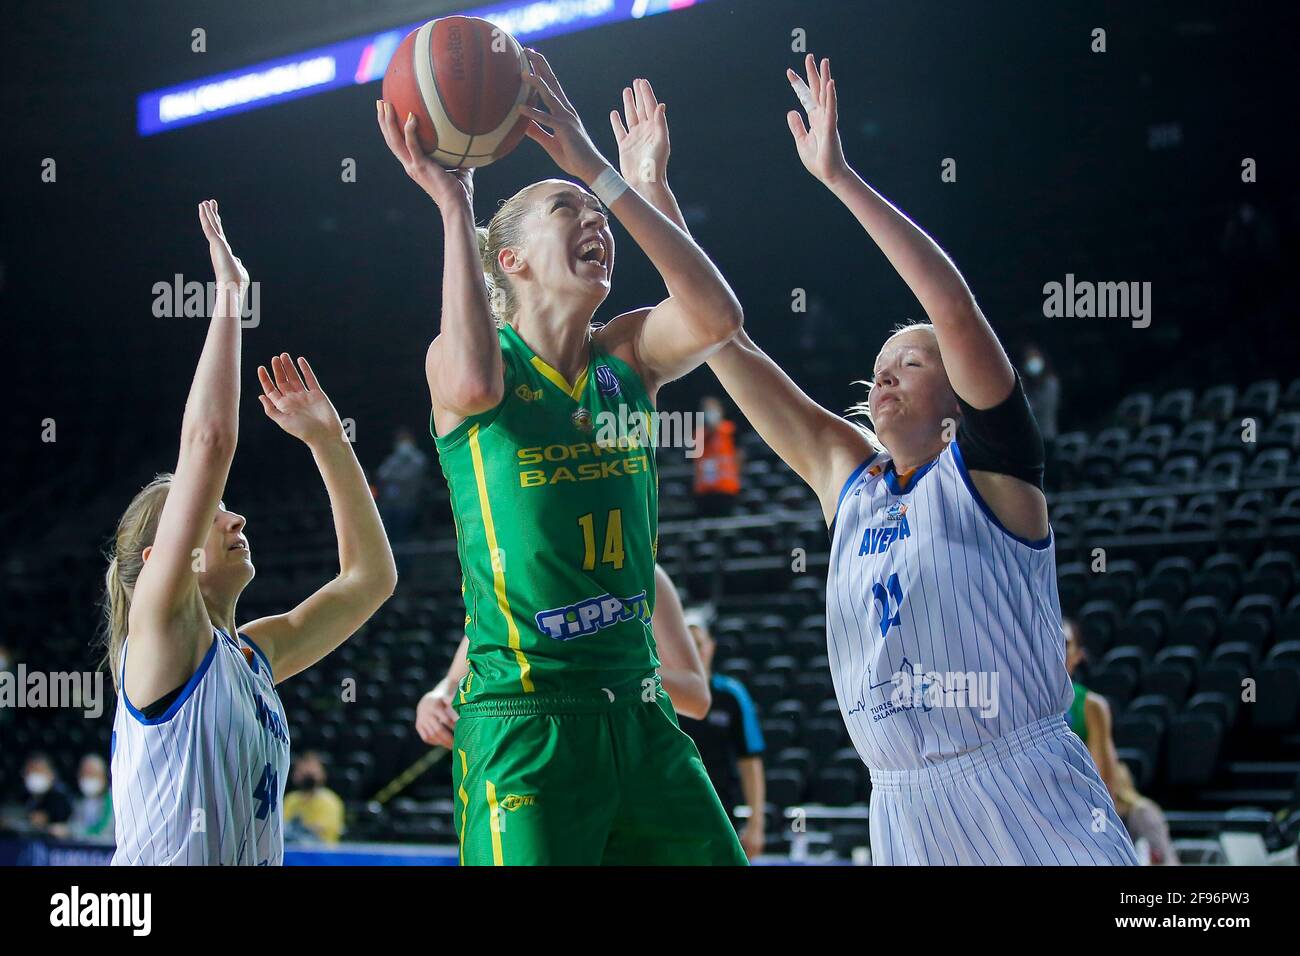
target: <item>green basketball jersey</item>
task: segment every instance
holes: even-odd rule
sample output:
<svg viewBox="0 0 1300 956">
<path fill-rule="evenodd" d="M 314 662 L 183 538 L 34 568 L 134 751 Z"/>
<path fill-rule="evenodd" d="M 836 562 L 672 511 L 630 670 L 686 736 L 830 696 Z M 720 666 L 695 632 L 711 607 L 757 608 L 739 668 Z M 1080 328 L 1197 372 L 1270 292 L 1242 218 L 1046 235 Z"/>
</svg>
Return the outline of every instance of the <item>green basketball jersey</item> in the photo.
<svg viewBox="0 0 1300 956">
<path fill-rule="evenodd" d="M 1088 735 L 1085 713 L 1085 703 L 1088 690 L 1085 686 L 1076 681 L 1072 681 L 1074 696 L 1067 714 L 1070 728 L 1086 744 Z"/>
<path fill-rule="evenodd" d="M 459 704 L 487 698 L 593 690 L 651 675 L 658 665 L 651 629 L 657 537 L 657 472 L 654 451 L 654 409 L 639 377 L 626 363 L 591 343 L 588 366 L 572 386 L 528 347 L 512 327 L 499 330 L 505 381 L 504 399 L 495 409 L 471 417 L 435 442 L 450 492 L 463 580 L 469 669 L 458 696 Z"/>
</svg>

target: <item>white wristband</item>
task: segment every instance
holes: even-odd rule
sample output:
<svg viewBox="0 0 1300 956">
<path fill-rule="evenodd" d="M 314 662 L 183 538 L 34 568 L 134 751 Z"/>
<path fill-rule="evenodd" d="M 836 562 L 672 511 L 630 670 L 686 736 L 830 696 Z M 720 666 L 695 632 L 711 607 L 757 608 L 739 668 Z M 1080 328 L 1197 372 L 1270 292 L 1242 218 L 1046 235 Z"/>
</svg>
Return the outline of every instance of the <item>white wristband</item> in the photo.
<svg viewBox="0 0 1300 956">
<path fill-rule="evenodd" d="M 604 170 L 591 182 L 590 187 L 595 196 L 608 207 L 624 193 L 628 187 L 627 181 L 611 166 L 606 166 Z"/>
</svg>

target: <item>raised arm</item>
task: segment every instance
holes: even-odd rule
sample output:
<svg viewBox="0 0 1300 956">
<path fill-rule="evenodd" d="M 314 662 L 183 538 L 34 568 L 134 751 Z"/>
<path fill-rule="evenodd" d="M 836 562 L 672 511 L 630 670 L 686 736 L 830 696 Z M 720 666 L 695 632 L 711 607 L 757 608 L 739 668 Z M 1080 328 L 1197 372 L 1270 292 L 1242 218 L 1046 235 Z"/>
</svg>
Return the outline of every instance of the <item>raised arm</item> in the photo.
<svg viewBox="0 0 1300 956">
<path fill-rule="evenodd" d="M 472 169 L 446 170 L 425 154 L 416 137 L 416 118 L 412 113 L 402 124 L 389 103 L 377 101 L 378 120 L 386 143 L 411 178 L 436 202 L 441 214 L 444 237 L 444 259 L 441 325 L 427 352 L 425 366 L 438 434 L 445 434 L 466 417 L 494 408 L 503 399 L 503 362 L 480 259 L 472 205 L 473 191 Z"/>
<path fill-rule="evenodd" d="M 626 314 L 613 322 L 635 326 L 620 333 L 620 339 L 630 343 L 632 358 L 652 395 L 659 386 L 691 371 L 739 330 L 744 319 L 740 304 L 719 271 L 689 235 L 633 189 L 625 189 L 607 205 L 647 256 L 664 281 L 669 296 L 655 307 Z M 596 149 L 543 56 L 530 50 L 535 72 L 525 79 L 537 89 L 548 112 L 521 105 L 519 111 L 533 120 L 526 134 L 541 145 L 562 170 L 590 185 L 612 167 Z M 652 122 L 667 124 L 661 105 Z"/>
<path fill-rule="evenodd" d="M 811 53 L 806 58 L 807 81 L 788 69 L 786 75 L 809 116 L 807 128 L 797 110 L 788 112 L 787 119 L 802 163 L 850 210 L 914 294 L 934 326 L 945 369 L 956 395 L 979 410 L 1000 404 L 1013 391 L 1014 375 L 1010 362 L 959 271 L 948 256 L 923 230 L 860 178 L 845 161 L 837 128 L 837 94 L 827 58 L 818 67 Z"/>
<path fill-rule="evenodd" d="M 298 358 L 301 376 L 287 352 L 272 358 L 270 374 L 264 366 L 257 370 L 264 394 L 258 396 L 267 415 L 285 431 L 303 441 L 311 451 L 323 479 L 333 513 L 338 546 L 339 574 L 289 612 L 253 621 L 242 629 L 267 655 L 277 683 L 313 665 L 354 633 L 394 593 L 397 577 L 393 556 L 366 478 L 334 408 L 305 358 Z"/>
<path fill-rule="evenodd" d="M 214 310 L 184 411 L 178 459 L 152 545 L 145 551 L 145 563 L 132 594 L 128 629 L 132 645 L 124 668 L 127 696 L 142 707 L 184 683 L 193 674 L 212 641 L 212 624 L 199 591 L 195 565 L 214 520 L 237 444 L 242 300 L 249 282 L 248 273 L 232 252 L 225 236 L 215 199 L 200 203 L 197 213 L 208 244 L 217 286 Z"/>
<path fill-rule="evenodd" d="M 662 567 L 655 564 L 656 602 L 652 620 L 652 627 L 661 665 L 659 673 L 676 712 L 695 719 L 704 719 L 711 706 L 711 694 L 707 677 L 694 641 L 687 627 L 684 610 L 674 583 Z"/>
<path fill-rule="evenodd" d="M 690 234 L 685 219 L 668 182 L 667 170 L 671 147 L 666 115 L 666 105 L 658 102 L 648 80 L 639 78 L 622 91 L 624 115 L 613 109 L 610 115 L 611 125 L 618 145 L 620 173 L 629 185 L 683 232 Z"/>
<path fill-rule="evenodd" d="M 709 358 L 708 364 L 737 405 L 770 447 L 817 492 L 830 522 L 839 486 L 855 466 L 874 451 L 861 430 L 813 402 L 742 330 Z M 612 110 L 610 119 L 619 148 L 620 169 L 624 178 L 645 199 L 682 230 L 687 226 L 668 182 L 667 167 L 670 149 L 664 105 L 657 102 L 649 82 L 640 78 L 623 91 L 624 115 Z"/>
</svg>

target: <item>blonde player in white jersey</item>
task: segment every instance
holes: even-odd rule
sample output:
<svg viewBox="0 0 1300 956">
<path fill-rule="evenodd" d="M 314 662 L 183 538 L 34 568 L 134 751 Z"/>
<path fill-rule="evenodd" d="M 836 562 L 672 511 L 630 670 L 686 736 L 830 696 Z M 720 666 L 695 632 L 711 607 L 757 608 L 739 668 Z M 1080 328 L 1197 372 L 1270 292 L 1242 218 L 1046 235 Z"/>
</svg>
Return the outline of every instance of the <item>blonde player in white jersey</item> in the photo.
<svg viewBox="0 0 1300 956">
<path fill-rule="evenodd" d="M 258 370 L 262 407 L 274 423 L 309 446 L 324 481 L 337 527 L 340 574 L 291 611 L 236 627 L 236 602 L 255 574 L 243 518 L 227 509 L 221 500 L 237 442 L 240 387 L 241 304 L 250 279 L 226 240 L 215 200 L 198 206 L 218 289 L 208 330 L 184 412 L 178 461 L 173 475 L 156 478 L 135 497 L 119 522 L 106 580 L 106 656 L 118 693 L 112 748 L 112 793 L 116 816 L 114 864 L 177 865 L 193 864 L 272 865 L 283 863 L 282 800 L 289 763 L 289 734 L 275 684 L 311 666 L 348 638 L 392 594 L 397 580 L 393 558 L 365 478 L 336 412 L 305 359 L 299 359 L 301 378 L 287 352 Z"/>
<path fill-rule="evenodd" d="M 1041 488 L 1043 446 L 1018 377 L 961 275 L 943 251 L 917 226 L 857 176 L 844 160 L 836 124 L 836 90 L 828 62 L 807 57 L 805 78 L 786 73 L 808 115 L 808 127 L 796 110 L 787 117 L 801 162 L 850 210 L 918 299 L 932 323 L 911 325 L 888 336 L 875 359 L 869 402 L 855 410 L 869 415 L 875 435 L 817 405 L 743 333 L 708 362 L 760 436 L 816 491 L 833 538 L 827 592 L 828 649 L 835 689 L 852 740 L 871 773 L 870 830 L 874 862 L 903 864 L 1135 864 L 1134 850 L 1087 750 L 1064 721 L 1071 700 L 1046 499 Z"/>
</svg>

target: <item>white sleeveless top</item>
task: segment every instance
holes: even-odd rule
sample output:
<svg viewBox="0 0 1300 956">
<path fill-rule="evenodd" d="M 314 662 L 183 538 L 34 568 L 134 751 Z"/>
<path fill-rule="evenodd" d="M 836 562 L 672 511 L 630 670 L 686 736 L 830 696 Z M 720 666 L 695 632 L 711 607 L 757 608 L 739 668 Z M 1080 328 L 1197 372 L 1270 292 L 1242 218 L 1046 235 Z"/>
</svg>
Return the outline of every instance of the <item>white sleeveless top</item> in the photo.
<svg viewBox="0 0 1300 956">
<path fill-rule="evenodd" d="M 827 593 L 828 654 L 838 701 L 853 743 L 866 765 L 878 770 L 912 770 L 954 757 L 1067 709 L 1074 693 L 1066 669 L 1052 534 L 1040 541 L 1028 541 L 1007 532 L 976 492 L 954 440 L 936 459 L 916 471 L 903 491 L 885 453 L 861 464 L 842 489 L 833 526 Z"/>
<path fill-rule="evenodd" d="M 212 644 L 203 661 L 165 713 L 148 719 L 126 698 L 124 679 L 127 648 L 122 649 L 121 687 L 114 720 L 111 772 L 116 841 L 113 865 L 279 865 L 283 863 L 282 803 L 289 766 L 290 742 L 283 706 L 276 690 L 266 655 L 244 637 L 253 654 L 251 665 L 238 643 L 216 628 Z"/>
</svg>

